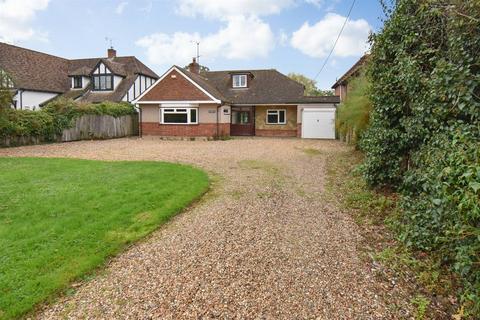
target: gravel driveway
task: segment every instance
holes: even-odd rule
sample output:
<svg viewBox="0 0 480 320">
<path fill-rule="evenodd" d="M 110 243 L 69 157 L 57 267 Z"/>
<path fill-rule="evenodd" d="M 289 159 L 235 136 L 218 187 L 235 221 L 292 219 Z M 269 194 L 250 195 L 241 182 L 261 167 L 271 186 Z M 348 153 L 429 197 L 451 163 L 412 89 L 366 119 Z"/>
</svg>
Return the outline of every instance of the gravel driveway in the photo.
<svg viewBox="0 0 480 320">
<path fill-rule="evenodd" d="M 295 139 L 238 139 L 227 141 L 164 141 L 147 138 L 56 144 L 5 149 L 0 149 L 0 156 L 22 156 L 67 157 L 114 160 L 161 160 L 194 164 L 210 172 L 213 180 L 212 190 L 197 204 L 178 216 L 147 238 L 113 259 L 95 279 L 78 285 L 74 294 L 60 299 L 54 304 L 45 307 L 35 318 L 74 318 L 105 319 L 120 318 L 139 319 L 162 318 L 168 319 L 189 318 L 249 318 L 390 319 L 395 317 L 377 292 L 373 273 L 356 248 L 360 240 L 359 230 L 351 217 L 339 210 L 322 196 L 326 156 L 344 150 L 341 143 L 330 141 L 310 141 Z"/>
</svg>

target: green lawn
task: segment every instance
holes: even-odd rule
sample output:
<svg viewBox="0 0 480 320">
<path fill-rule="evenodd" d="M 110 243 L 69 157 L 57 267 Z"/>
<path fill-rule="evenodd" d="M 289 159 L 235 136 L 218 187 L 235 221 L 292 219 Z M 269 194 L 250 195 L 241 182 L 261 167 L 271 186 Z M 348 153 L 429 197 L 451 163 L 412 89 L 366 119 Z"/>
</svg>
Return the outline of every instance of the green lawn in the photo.
<svg viewBox="0 0 480 320">
<path fill-rule="evenodd" d="M 159 162 L 111 162 L 65 159 L 19 158 L 0 158 L 0 319 L 17 317 L 32 309 L 35 304 L 46 300 L 67 287 L 70 282 L 98 266 L 127 244 L 146 235 L 180 211 L 205 192 L 209 184 L 207 174 L 200 170 L 188 166 Z"/>
</svg>

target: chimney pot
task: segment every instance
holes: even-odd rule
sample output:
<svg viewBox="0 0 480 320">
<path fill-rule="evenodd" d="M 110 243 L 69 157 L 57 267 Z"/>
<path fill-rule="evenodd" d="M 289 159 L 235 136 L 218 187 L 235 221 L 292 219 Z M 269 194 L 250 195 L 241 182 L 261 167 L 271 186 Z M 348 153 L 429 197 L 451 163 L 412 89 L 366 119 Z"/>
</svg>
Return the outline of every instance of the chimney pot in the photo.
<svg viewBox="0 0 480 320">
<path fill-rule="evenodd" d="M 109 59 L 115 58 L 116 56 L 116 50 L 112 47 L 107 50 L 107 55 Z"/>
</svg>

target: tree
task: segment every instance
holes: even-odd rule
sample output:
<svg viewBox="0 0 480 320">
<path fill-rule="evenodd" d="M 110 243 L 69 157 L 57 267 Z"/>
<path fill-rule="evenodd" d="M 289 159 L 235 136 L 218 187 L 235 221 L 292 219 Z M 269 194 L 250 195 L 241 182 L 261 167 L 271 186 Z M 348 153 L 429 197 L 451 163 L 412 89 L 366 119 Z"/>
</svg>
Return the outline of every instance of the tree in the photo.
<svg viewBox="0 0 480 320">
<path fill-rule="evenodd" d="M 368 126 L 372 107 L 372 103 L 369 96 L 369 83 L 367 78 L 363 72 L 359 76 L 354 78 L 349 84 L 350 88 L 349 93 L 345 101 L 341 103 L 337 110 L 336 126 L 342 140 L 344 140 L 348 143 L 357 143 Z"/>
<path fill-rule="evenodd" d="M 305 89 L 305 95 L 310 96 L 333 96 L 334 92 L 331 90 L 323 90 L 319 89 L 316 85 L 316 81 L 305 76 L 301 74 L 295 73 L 290 73 L 289 72 L 288 77 L 304 85 Z"/>
<path fill-rule="evenodd" d="M 12 96 L 9 90 L 3 89 L 0 88 L 0 110 L 10 108 L 12 104 Z"/>
</svg>

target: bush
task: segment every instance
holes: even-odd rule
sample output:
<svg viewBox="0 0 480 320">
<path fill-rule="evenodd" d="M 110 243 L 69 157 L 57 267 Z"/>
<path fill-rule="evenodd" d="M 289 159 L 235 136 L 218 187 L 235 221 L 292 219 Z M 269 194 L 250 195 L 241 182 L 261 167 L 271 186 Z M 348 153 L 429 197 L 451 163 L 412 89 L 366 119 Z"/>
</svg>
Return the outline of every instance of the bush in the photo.
<svg viewBox="0 0 480 320">
<path fill-rule="evenodd" d="M 398 224 L 401 238 L 407 245 L 426 251 L 432 251 L 439 255 L 443 261 L 452 265 L 454 270 L 464 279 L 465 289 L 462 299 L 475 314 L 480 314 L 480 182 L 480 140 L 479 127 L 467 126 L 460 122 L 444 132 L 437 134 L 415 154 L 412 160 L 412 169 L 407 172 L 402 189 L 402 198 L 401 205 L 404 213 Z"/>
<path fill-rule="evenodd" d="M 410 247 L 429 252 L 457 272 L 464 285 L 462 300 L 466 313 L 473 317 L 480 315 L 480 153 L 480 65 L 478 57 L 480 50 L 480 2 L 476 0 L 398 0 L 395 9 L 379 33 L 371 37 L 372 47 L 367 75 L 371 84 L 370 96 L 373 106 L 369 127 L 363 135 L 360 144 L 366 156 L 363 168 L 364 177 L 371 187 L 391 187 L 401 192 L 400 204 L 403 210 L 397 225 L 400 238 Z"/>
<path fill-rule="evenodd" d="M 366 75 L 362 74 L 350 82 L 350 88 L 349 93 L 345 101 L 341 104 L 337 110 L 337 115 L 336 128 L 342 140 L 356 144 L 361 137 L 368 126 L 370 113 L 372 106 L 368 93 L 369 85 Z"/>
<path fill-rule="evenodd" d="M 86 104 L 74 102 L 73 100 L 57 99 L 47 105 L 39 111 L 21 110 L 16 110 L 9 108 L 5 108 L 0 111 L 0 137 L 17 137 L 21 136 L 28 137 L 37 137 L 47 141 L 53 141 L 57 135 L 61 134 L 63 130 L 71 127 L 75 118 L 79 117 L 86 114 L 109 115 L 117 117 L 136 113 L 134 106 L 124 102 L 120 103 L 106 102 L 95 104 Z"/>
</svg>

